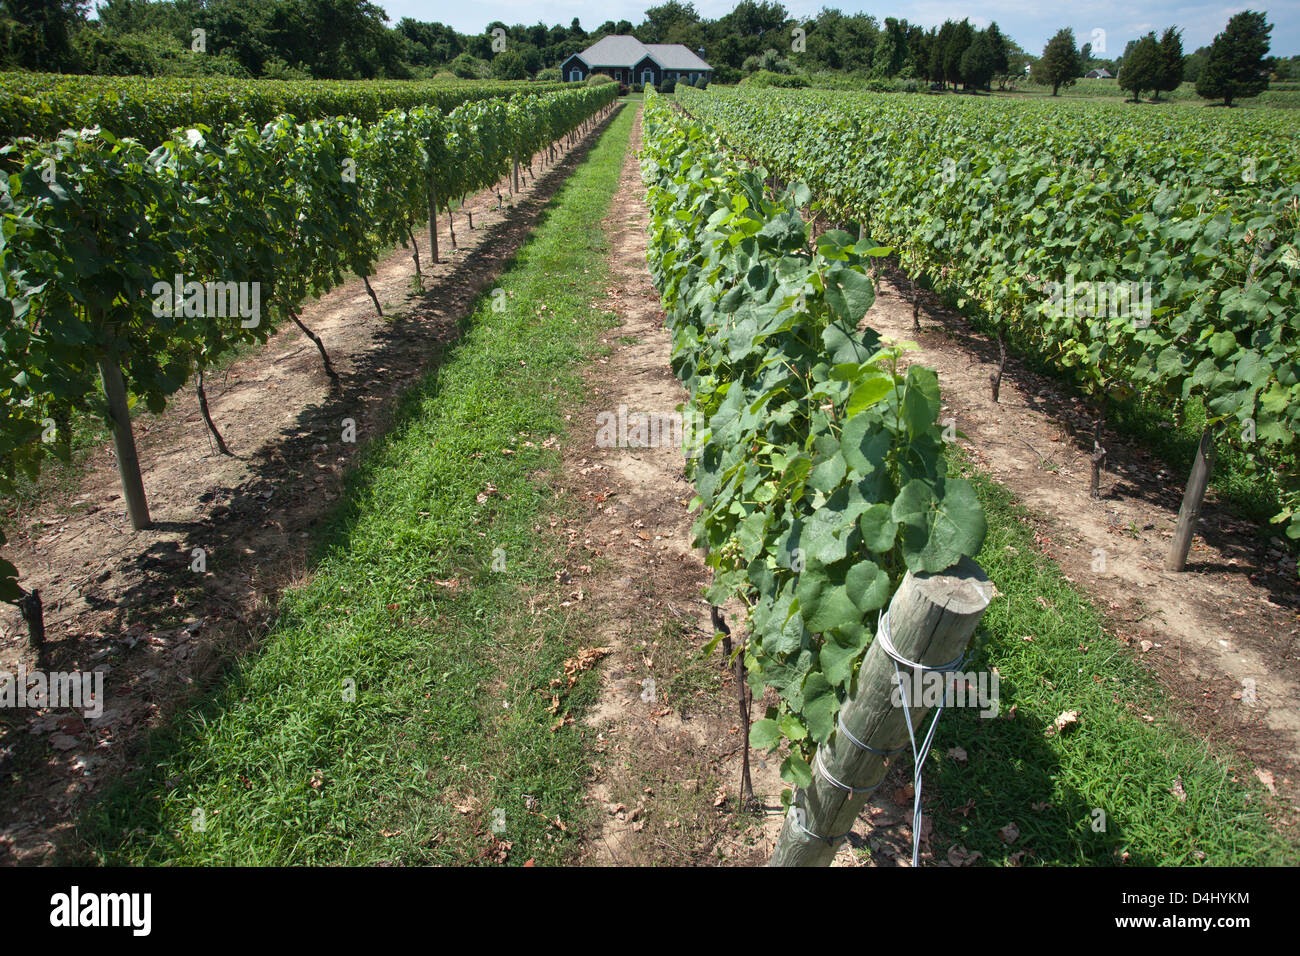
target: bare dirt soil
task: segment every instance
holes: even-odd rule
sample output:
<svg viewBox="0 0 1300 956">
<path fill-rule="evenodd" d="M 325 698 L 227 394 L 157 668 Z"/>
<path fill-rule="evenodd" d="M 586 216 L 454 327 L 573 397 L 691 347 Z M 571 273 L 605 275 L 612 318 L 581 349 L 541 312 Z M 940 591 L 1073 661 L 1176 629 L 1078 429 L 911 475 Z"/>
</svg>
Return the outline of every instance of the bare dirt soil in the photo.
<svg viewBox="0 0 1300 956">
<path fill-rule="evenodd" d="M 356 453 L 387 427 L 397 397 L 439 363 L 471 305 L 505 268 L 552 196 L 605 126 L 601 124 L 572 146 L 561 146 L 556 163 L 539 154 L 519 194 L 511 197 L 506 182 L 470 198 L 453 219 L 459 248 L 454 250 L 447 215 L 438 217 L 441 264 L 432 264 L 426 233 L 418 233 L 425 292 L 415 290 L 411 250 L 396 249 L 381 262 L 370 282 L 385 311 L 381 320 L 361 281 L 354 278 L 302 310 L 303 322 L 323 339 L 340 381 L 332 388 L 315 345 L 287 321 L 264 347 L 235 361 L 222 373 L 208 373 L 206 385 L 212 415 L 235 457 L 218 455 L 193 396 L 180 395 L 164 413 L 137 418 L 137 441 L 155 529 L 134 532 L 126 516 L 111 445 L 91 452 L 74 494 L 44 500 L 34 512 L 9 514 L 7 556 L 19 567 L 22 585 L 44 598 L 49 670 L 99 670 L 106 674 L 106 705 L 98 718 L 40 708 L 0 710 L 0 864 L 52 863 L 84 798 L 127 767 L 136 744 L 207 683 L 236 655 L 254 648 L 270 619 L 279 591 L 308 572 L 310 529 L 330 511 Z M 0 610 L 0 672 L 38 667 L 23 623 L 12 607 Z M 205 551 L 206 572 L 194 571 L 194 549 Z M 345 440 L 346 419 L 355 427 L 355 441 Z"/>
<path fill-rule="evenodd" d="M 1036 374 L 1010 357 L 996 405 L 991 399 L 989 374 L 998 364 L 998 346 L 974 330 L 965 318 L 921 291 L 921 333 L 913 331 L 910 282 L 905 275 L 886 267 L 878 284 L 878 299 L 863 321 L 889 339 L 913 341 L 921 347 L 906 359 L 938 369 L 946 417 L 954 420 L 960 443 L 977 466 L 1011 491 L 1035 517 L 1037 545 L 1091 596 L 1117 636 L 1157 676 L 1197 735 L 1233 748 L 1257 764 L 1262 782 L 1295 810 L 1300 810 L 1300 674 L 1297 664 L 1300 603 L 1294 564 L 1275 546 L 1260 542 L 1256 525 L 1233 516 L 1208 496 L 1184 573 L 1163 569 L 1186 477 L 1175 473 L 1132 441 L 1106 430 L 1101 438 L 1108 456 L 1097 500 L 1089 496 L 1094 409 L 1060 383 Z"/>
</svg>

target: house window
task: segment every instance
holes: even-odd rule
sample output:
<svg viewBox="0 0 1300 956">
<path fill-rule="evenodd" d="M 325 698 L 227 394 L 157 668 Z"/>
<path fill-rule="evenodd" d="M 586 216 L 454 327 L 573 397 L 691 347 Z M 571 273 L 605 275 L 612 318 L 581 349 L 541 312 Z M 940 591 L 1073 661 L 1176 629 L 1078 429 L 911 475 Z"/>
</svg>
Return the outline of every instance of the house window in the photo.
<svg viewBox="0 0 1300 956">
<path fill-rule="evenodd" d="M 582 79 L 581 69 L 577 68 L 572 68 L 568 77 L 570 82 L 580 82 Z"/>
<path fill-rule="evenodd" d="M 642 78 L 643 84 L 653 84 L 654 80 L 653 69 L 648 68 L 643 71 Z"/>
</svg>

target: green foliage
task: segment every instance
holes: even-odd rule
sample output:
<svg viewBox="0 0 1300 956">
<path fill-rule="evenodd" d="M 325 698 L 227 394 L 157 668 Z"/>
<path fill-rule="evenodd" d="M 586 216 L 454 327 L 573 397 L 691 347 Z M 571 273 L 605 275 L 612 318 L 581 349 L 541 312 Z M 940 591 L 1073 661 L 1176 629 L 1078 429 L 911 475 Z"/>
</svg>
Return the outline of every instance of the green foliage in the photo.
<svg viewBox="0 0 1300 956">
<path fill-rule="evenodd" d="M 131 771 L 103 784 L 79 818 L 75 861 L 117 865 L 378 865 L 481 864 L 495 806 L 505 809 L 513 865 L 562 863 L 576 858 L 595 812 L 583 799 L 591 754 L 581 715 L 597 698 L 600 678 L 592 670 L 559 697 L 577 725 L 557 727 L 550 694 L 538 694 L 590 637 L 562 607 L 527 609 L 528 596 L 554 583 L 554 564 L 565 548 L 533 531 L 548 515 L 577 513 L 539 476 L 562 468 L 559 450 L 542 447 L 542 436 L 566 432 L 565 411 L 581 405 L 581 369 L 611 321 L 603 300 L 611 280 L 603 225 L 618 187 L 634 111 L 624 110 L 562 187 L 514 261 L 493 283 L 508 293 L 511 308 L 498 312 L 486 291 L 471 303 L 455 348 L 431 361 L 432 370 L 393 406 L 382 433 L 359 456 L 337 508 L 313 531 L 312 573 L 277 599 L 274 623 L 217 687 L 151 733 Z M 205 808 L 208 824 L 200 834 L 190 824 L 195 807 Z M 479 809 L 462 815 L 453 806 L 473 794 Z M 483 504 L 475 497 L 489 482 L 502 492 Z M 450 589 L 432 583 L 451 575 L 464 585 Z M 494 570 L 496 549 L 509 556 L 504 570 Z"/>
<path fill-rule="evenodd" d="M 755 55 L 747 58 L 744 62 L 742 68 L 746 72 L 751 73 L 760 71 L 781 74 L 789 74 L 794 71 L 791 62 L 785 58 L 775 49 L 769 48 L 760 55 Z"/>
<path fill-rule="evenodd" d="M 1066 27 L 1055 34 L 1045 47 L 1041 58 L 1034 66 L 1033 73 L 1035 80 L 1040 83 L 1053 86 L 1053 96 L 1058 95 L 1060 88 L 1072 86 L 1080 74 L 1080 60 L 1072 29 Z"/>
<path fill-rule="evenodd" d="M 1161 90 L 1166 68 L 1159 44 L 1154 33 L 1150 32 L 1136 42 L 1124 57 L 1116 83 L 1120 89 L 1132 92 L 1134 101 L 1140 100 L 1142 91 L 1156 91 Z"/>
<path fill-rule="evenodd" d="M 939 40 L 943 80 L 954 85 L 962 81 L 962 59 L 974 40 L 975 32 L 968 19 L 964 19 L 959 23 L 953 23 L 946 34 L 941 30 Z M 950 26 L 945 22 L 945 27 Z"/>
<path fill-rule="evenodd" d="M 806 76 L 782 74 L 766 71 L 760 71 L 747 77 L 741 81 L 741 86 L 756 87 L 806 88 L 811 84 Z"/>
<path fill-rule="evenodd" d="M 1164 31 L 1159 42 L 1159 54 L 1162 67 L 1158 91 L 1171 93 L 1177 90 L 1183 82 L 1185 71 L 1185 58 L 1183 52 L 1180 29 L 1170 26 Z"/>
<path fill-rule="evenodd" d="M 986 33 L 980 32 L 963 54 L 960 61 L 960 78 L 967 88 L 987 88 L 997 70 L 997 60 L 992 44 Z"/>
<path fill-rule="evenodd" d="M 466 53 L 461 53 L 452 60 L 450 66 L 452 71 L 457 77 L 465 79 L 473 79 L 487 76 L 489 71 L 487 64 Z"/>
<path fill-rule="evenodd" d="M 370 275 L 381 249 L 400 241 L 428 216 L 431 181 L 442 207 L 505 176 L 513 157 L 528 157 L 616 98 L 616 88 L 602 87 L 467 102 L 445 115 L 436 107 L 387 112 L 372 120 L 335 116 L 300 124 L 283 114 L 265 125 L 232 126 L 219 138 L 200 128 L 178 129 L 153 150 L 100 129 L 68 131 L 49 142 L 24 140 L 4 151 L 13 171 L 0 185 L 0 207 L 5 237 L 0 335 L 0 494 L 9 492 L 18 471 L 34 476 L 43 458 L 62 446 L 41 441 L 44 419 L 69 420 L 73 413 L 105 415 L 95 366 L 104 355 L 117 358 L 130 391 L 156 412 L 192 373 L 239 346 L 266 340 L 272 308 L 280 315 L 342 282 L 346 274 Z M 178 274 L 187 282 L 237 284 L 259 289 L 260 316 L 212 314 L 202 294 L 180 306 L 171 285 Z"/>
<path fill-rule="evenodd" d="M 1269 35 L 1273 26 L 1266 21 L 1265 14 L 1247 10 L 1232 16 L 1224 32 L 1215 37 L 1196 83 L 1196 94 L 1207 99 L 1223 99 L 1226 106 L 1231 106 L 1234 99 L 1257 96 L 1268 88 L 1268 78 L 1265 61 L 1269 48 Z"/>
<path fill-rule="evenodd" d="M 835 230 L 819 236 L 810 251 L 810 230 L 798 211 L 811 200 L 807 187 L 796 183 L 775 201 L 765 194 L 766 170 L 732 165 L 717 142 L 651 94 L 646 109 L 646 156 L 643 165 L 652 216 L 648 257 L 672 334 L 671 364 L 692 395 L 685 412 L 699 517 L 693 529 L 715 575 L 708 599 L 716 605 L 737 596 L 750 608 L 745 667 L 756 695 L 771 686 L 782 701 L 754 726 L 754 744 L 770 748 L 787 738 L 793 749 L 781 772 L 786 780 L 805 783 L 812 748 L 832 734 L 835 714 L 852 687 L 857 664 L 872 638 L 876 616 L 906 571 L 940 571 L 979 550 L 985 531 L 983 514 L 967 482 L 946 477 L 937 375 L 918 364 L 902 370 L 900 347 L 883 347 L 876 332 L 856 328 L 875 298 L 867 263 L 888 251 Z"/>
<path fill-rule="evenodd" d="M 1145 394 L 1176 408 L 1194 399 L 1203 402 L 1223 444 L 1238 449 L 1257 468 L 1273 472 L 1283 489 L 1275 520 L 1288 523 L 1288 535 L 1300 538 L 1300 474 L 1290 465 L 1300 453 L 1300 344 L 1294 326 L 1300 311 L 1300 150 L 1290 114 L 1248 115 L 1179 111 L 1157 123 L 1118 104 L 1096 104 L 1079 111 L 1007 101 L 978 103 L 937 97 L 903 103 L 890 98 L 816 92 L 678 92 L 688 111 L 784 180 L 805 182 L 833 221 L 862 221 L 871 235 L 895 249 L 905 272 L 931 275 L 936 288 L 978 308 L 992 330 L 1056 366 L 1097 397 Z M 1149 307 L 1141 305 L 1143 283 L 1149 283 Z"/>
<path fill-rule="evenodd" d="M 73 41 L 78 25 L 84 18 L 88 0 L 5 0 L 0 12 L 0 68 L 9 69 L 18 68 L 37 71 L 67 69 L 76 62 Z"/>
<path fill-rule="evenodd" d="M 527 64 L 523 56 L 518 52 L 512 49 L 508 49 L 495 55 L 491 62 L 491 73 L 494 78 L 500 80 L 522 80 L 527 78 L 529 73 Z"/>
</svg>

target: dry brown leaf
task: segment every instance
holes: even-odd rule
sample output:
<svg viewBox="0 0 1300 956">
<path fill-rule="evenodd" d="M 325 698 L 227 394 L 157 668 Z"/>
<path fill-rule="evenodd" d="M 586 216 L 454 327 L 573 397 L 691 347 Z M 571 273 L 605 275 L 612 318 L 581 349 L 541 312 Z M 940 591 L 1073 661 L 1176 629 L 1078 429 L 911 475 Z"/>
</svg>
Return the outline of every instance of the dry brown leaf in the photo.
<svg viewBox="0 0 1300 956">
<path fill-rule="evenodd" d="M 573 687 L 576 683 L 578 675 L 590 669 L 600 660 L 612 652 L 610 647 L 587 647 L 579 650 L 577 656 L 566 660 L 563 665 L 564 671 L 568 679 L 568 686 Z"/>
<path fill-rule="evenodd" d="M 969 865 L 977 861 L 983 854 L 979 851 L 970 852 L 963 846 L 955 845 L 949 848 L 947 856 L 949 863 L 955 867 L 960 867 Z"/>
<path fill-rule="evenodd" d="M 1275 782 L 1274 775 L 1269 771 L 1257 768 L 1253 771 L 1255 775 L 1271 794 L 1276 794 Z"/>
<path fill-rule="evenodd" d="M 1048 729 L 1045 735 L 1051 737 L 1059 733 L 1063 732 L 1066 728 L 1078 724 L 1080 714 L 1076 709 L 1063 712 L 1055 718 L 1052 727 Z"/>
</svg>

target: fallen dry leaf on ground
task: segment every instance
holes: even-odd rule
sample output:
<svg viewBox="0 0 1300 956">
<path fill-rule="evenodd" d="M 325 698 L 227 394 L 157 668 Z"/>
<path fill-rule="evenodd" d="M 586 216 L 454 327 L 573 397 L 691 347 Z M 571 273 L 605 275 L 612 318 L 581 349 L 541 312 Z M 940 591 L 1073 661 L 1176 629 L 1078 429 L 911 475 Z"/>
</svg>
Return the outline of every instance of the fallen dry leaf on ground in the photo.
<svg viewBox="0 0 1300 956">
<path fill-rule="evenodd" d="M 1079 712 L 1075 710 L 1069 710 L 1061 713 L 1054 721 L 1052 727 L 1047 730 L 1046 736 L 1050 737 L 1062 732 L 1068 727 L 1077 724 L 1079 720 Z"/>
<path fill-rule="evenodd" d="M 1254 770 L 1255 775 L 1271 794 L 1276 794 L 1274 775 L 1269 771 L 1258 768 Z"/>
<path fill-rule="evenodd" d="M 950 864 L 955 867 L 960 867 L 972 864 L 984 855 L 979 851 L 969 852 L 964 846 L 954 845 L 948 849 L 947 857 Z"/>
<path fill-rule="evenodd" d="M 566 660 L 563 665 L 564 671 L 568 679 L 568 686 L 573 687 L 576 682 L 578 675 L 588 670 L 604 657 L 611 653 L 611 647 L 587 647 L 580 649 L 575 657 Z"/>
</svg>

